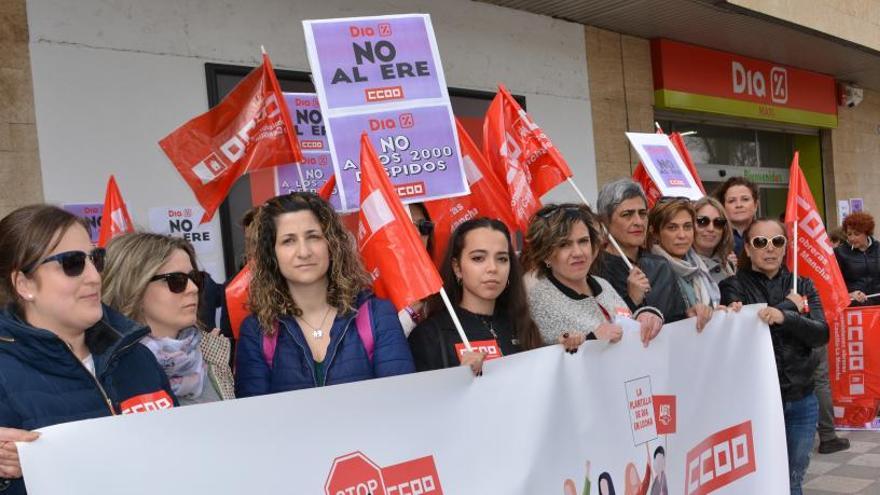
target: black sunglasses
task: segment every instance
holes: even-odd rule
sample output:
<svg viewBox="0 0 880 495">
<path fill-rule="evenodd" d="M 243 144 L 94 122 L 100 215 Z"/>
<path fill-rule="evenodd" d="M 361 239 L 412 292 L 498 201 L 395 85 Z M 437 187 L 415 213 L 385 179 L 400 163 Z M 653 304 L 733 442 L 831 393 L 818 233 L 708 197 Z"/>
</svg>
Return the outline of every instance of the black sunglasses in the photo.
<svg viewBox="0 0 880 495">
<path fill-rule="evenodd" d="M 429 236 L 433 233 L 435 224 L 429 220 L 423 219 L 413 223 L 415 224 L 421 236 Z"/>
<path fill-rule="evenodd" d="M 696 219 L 696 224 L 700 227 L 707 227 L 711 223 L 717 229 L 722 230 L 727 224 L 727 220 L 721 217 L 717 217 L 712 219 L 706 216 L 697 216 Z"/>
<path fill-rule="evenodd" d="M 56 254 L 48 257 L 36 263 L 34 263 L 22 270 L 25 273 L 30 273 L 34 271 L 43 264 L 55 261 L 59 262 L 66 276 L 71 277 L 77 277 L 81 275 L 85 268 L 86 258 L 90 258 L 97 272 L 101 272 L 104 267 L 105 253 L 105 249 L 101 248 L 96 248 L 89 253 L 81 251 L 69 251 Z"/>
<path fill-rule="evenodd" d="M 779 235 L 769 238 L 762 236 L 756 236 L 750 239 L 750 243 L 753 248 L 758 249 L 763 249 L 767 248 L 768 244 L 772 244 L 774 248 L 780 249 L 786 246 L 787 240 L 784 235 Z"/>
<path fill-rule="evenodd" d="M 166 281 L 169 289 L 171 292 L 176 294 L 183 293 L 186 289 L 190 280 L 194 283 L 197 288 L 201 289 L 202 279 L 201 272 L 194 270 L 188 273 L 180 272 L 172 272 L 151 277 L 150 282 L 162 280 Z"/>
</svg>

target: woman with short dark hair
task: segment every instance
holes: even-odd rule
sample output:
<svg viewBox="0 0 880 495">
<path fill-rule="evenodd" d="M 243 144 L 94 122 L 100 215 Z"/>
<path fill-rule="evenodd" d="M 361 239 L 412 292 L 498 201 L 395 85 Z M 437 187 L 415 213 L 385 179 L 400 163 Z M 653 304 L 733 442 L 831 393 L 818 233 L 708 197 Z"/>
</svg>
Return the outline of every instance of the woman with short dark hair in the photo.
<svg viewBox="0 0 880 495">
<path fill-rule="evenodd" d="M 849 215 L 844 219 L 843 226 L 847 242 L 837 247 L 834 251 L 848 290 L 854 305 L 860 306 L 880 304 L 880 246 L 873 237 L 875 223 L 873 218 L 870 214 L 863 212 L 856 212 Z"/>
</svg>

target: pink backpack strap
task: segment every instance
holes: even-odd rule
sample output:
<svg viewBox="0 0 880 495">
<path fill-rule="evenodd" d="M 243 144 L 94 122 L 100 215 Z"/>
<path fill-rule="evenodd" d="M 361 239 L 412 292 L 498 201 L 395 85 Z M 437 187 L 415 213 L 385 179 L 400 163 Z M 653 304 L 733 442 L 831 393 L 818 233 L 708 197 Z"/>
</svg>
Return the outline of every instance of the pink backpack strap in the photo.
<svg viewBox="0 0 880 495">
<path fill-rule="evenodd" d="M 366 351 L 369 360 L 372 365 L 375 343 L 371 319 L 371 310 L 370 301 L 368 298 L 358 309 L 355 320 L 355 324 L 360 338 Z"/>
<path fill-rule="evenodd" d="M 263 332 L 262 339 L 262 347 L 264 359 L 269 368 L 273 368 L 275 352 L 278 338 L 279 328 L 279 324 L 276 322 L 273 326 L 273 332 L 271 336 Z"/>
</svg>

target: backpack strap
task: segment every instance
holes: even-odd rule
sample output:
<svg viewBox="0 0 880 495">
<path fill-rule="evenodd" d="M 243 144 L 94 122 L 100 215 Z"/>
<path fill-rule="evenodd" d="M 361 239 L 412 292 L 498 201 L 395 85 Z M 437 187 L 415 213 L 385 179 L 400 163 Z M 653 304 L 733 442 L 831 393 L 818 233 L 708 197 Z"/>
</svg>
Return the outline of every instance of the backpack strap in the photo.
<svg viewBox="0 0 880 495">
<path fill-rule="evenodd" d="M 370 299 L 368 299 L 358 308 L 355 320 L 356 328 L 371 365 L 373 361 L 375 342 L 371 317 L 371 310 Z"/>
<path fill-rule="evenodd" d="M 273 331 L 272 335 L 269 335 L 264 332 L 262 335 L 262 348 L 264 360 L 270 369 L 273 369 L 274 359 L 278 338 L 278 334 L 280 330 L 277 320 L 273 325 Z"/>
</svg>

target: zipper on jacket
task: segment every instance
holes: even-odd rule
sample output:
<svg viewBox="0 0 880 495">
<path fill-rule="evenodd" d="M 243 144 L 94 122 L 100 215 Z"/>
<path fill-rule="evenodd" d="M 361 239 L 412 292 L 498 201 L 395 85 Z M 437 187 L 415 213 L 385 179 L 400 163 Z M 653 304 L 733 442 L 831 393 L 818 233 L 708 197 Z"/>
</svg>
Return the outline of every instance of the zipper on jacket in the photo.
<svg viewBox="0 0 880 495">
<path fill-rule="evenodd" d="M 324 368 L 324 381 L 326 385 L 330 367 L 338 351 L 338 349 L 347 333 L 351 325 L 355 320 L 355 318 L 351 318 L 348 323 L 345 327 L 331 354 L 329 360 L 325 355 L 325 360 L 326 364 Z"/>
<path fill-rule="evenodd" d="M 68 345 L 62 341 L 65 347 L 75 359 L 82 368 L 84 372 L 91 377 L 93 381 L 113 416 L 118 415 L 113 407 L 112 403 L 107 394 L 95 375 L 94 376 L 91 372 L 74 353 Z"/>
<path fill-rule="evenodd" d="M 352 318 L 345 327 L 340 337 L 332 351 L 332 353 L 328 352 L 325 356 L 324 364 L 324 384 L 326 385 L 329 372 L 329 369 L 341 343 L 355 318 Z M 287 324 L 282 322 L 282 324 L 290 336 L 296 343 L 310 360 L 308 364 L 315 387 L 318 387 L 317 379 L 315 376 L 315 370 L 313 365 L 314 361 L 314 357 L 311 352 L 311 349 L 305 347 L 294 337 L 293 332 L 289 329 Z"/>
<path fill-rule="evenodd" d="M 312 378 L 314 386 L 317 387 L 317 379 L 315 375 L 315 370 L 313 364 L 314 362 L 314 358 L 309 348 L 303 346 L 296 338 L 293 334 L 293 332 L 289 329 L 287 324 L 282 321 L 279 326 L 283 326 L 289 335 L 292 340 L 299 346 L 306 357 L 311 358 L 307 362 L 307 366 L 310 370 L 310 374 Z M 326 376 L 326 370 L 325 372 L 325 378 Z M 325 380 L 326 383 L 326 377 Z"/>
<path fill-rule="evenodd" d="M 0 342 L 9 343 L 14 343 L 15 341 L 15 339 L 11 337 L 1 336 L 0 337 Z"/>
</svg>

